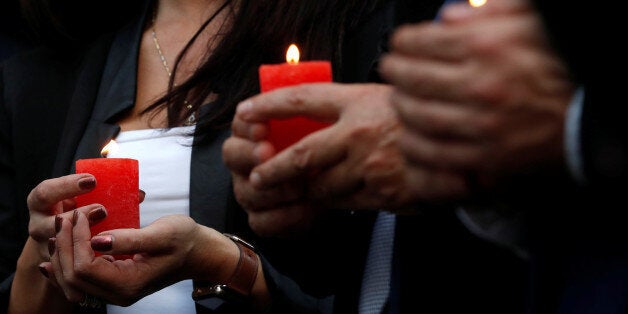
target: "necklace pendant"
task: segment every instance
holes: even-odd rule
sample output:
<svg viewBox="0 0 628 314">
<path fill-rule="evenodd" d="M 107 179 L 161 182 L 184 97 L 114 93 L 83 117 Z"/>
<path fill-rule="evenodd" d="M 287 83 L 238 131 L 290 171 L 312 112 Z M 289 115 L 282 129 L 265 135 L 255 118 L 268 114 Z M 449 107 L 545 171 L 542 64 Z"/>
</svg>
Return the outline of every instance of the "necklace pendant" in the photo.
<svg viewBox="0 0 628 314">
<path fill-rule="evenodd" d="M 186 126 L 191 126 L 195 124 L 196 122 L 195 114 L 193 112 L 188 118 L 185 123 Z"/>
</svg>

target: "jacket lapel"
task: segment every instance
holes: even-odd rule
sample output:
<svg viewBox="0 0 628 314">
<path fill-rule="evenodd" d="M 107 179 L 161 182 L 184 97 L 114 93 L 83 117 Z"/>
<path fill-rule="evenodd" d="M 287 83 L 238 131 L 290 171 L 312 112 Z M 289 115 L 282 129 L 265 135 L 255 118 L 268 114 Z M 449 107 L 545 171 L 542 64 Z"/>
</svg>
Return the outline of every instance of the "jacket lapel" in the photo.
<svg viewBox="0 0 628 314">
<path fill-rule="evenodd" d="M 67 118 L 66 118 L 57 156 L 54 164 L 53 173 L 55 177 L 69 174 L 72 170 L 72 166 L 76 152 L 76 148 L 84 134 L 92 113 L 101 78 L 104 65 L 107 59 L 107 53 L 111 40 L 111 36 L 103 40 L 99 41 L 90 47 L 83 59 L 82 65 L 79 69 L 79 73 L 76 87 L 72 96 Z"/>
</svg>

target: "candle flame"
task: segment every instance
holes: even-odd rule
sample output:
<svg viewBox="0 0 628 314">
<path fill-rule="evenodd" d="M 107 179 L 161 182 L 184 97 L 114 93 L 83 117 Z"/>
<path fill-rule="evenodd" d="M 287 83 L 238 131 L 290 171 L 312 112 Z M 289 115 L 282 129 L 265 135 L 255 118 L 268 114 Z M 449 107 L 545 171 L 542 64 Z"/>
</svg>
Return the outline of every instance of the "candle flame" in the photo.
<svg viewBox="0 0 628 314">
<path fill-rule="evenodd" d="M 101 151 L 101 156 L 105 158 L 107 157 L 107 155 L 111 152 L 117 151 L 118 149 L 119 148 L 117 143 L 113 140 L 111 140 Z"/>
<path fill-rule="evenodd" d="M 487 0 L 468 0 L 470 5 L 474 7 L 480 7 L 486 4 Z"/>
<path fill-rule="evenodd" d="M 286 55 L 286 61 L 290 64 L 299 64 L 300 54 L 298 47 L 295 44 L 291 44 L 288 49 Z"/>
</svg>

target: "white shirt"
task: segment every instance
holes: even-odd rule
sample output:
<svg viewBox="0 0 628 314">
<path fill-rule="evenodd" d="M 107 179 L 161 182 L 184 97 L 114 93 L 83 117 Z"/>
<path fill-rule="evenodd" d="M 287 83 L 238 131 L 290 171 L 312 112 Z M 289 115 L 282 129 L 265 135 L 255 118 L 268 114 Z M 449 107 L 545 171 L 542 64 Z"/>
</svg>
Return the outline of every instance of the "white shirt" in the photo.
<svg viewBox="0 0 628 314">
<path fill-rule="evenodd" d="M 193 138 L 187 135 L 194 131 L 194 126 L 173 128 L 168 130 L 160 129 L 137 130 L 120 132 L 115 140 L 118 144 L 118 149 L 110 152 L 107 157 L 116 158 L 133 158 L 139 160 L 139 186 L 146 194 L 144 201 L 140 205 L 140 227 L 145 227 L 157 219 L 167 215 L 178 214 L 189 215 L 189 199 L 191 148 Z M 107 313 L 136 313 L 140 314 L 151 313 L 196 313 L 195 304 L 191 297 L 193 287 L 192 280 L 184 280 L 145 297 L 129 307 L 123 307 L 112 305 L 107 305 Z"/>
</svg>

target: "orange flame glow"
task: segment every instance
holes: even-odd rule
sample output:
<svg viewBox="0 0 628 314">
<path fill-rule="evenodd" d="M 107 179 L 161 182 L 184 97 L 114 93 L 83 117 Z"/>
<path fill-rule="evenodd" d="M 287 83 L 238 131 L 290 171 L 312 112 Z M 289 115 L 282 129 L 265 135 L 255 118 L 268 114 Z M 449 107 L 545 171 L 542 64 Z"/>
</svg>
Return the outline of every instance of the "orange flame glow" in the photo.
<svg viewBox="0 0 628 314">
<path fill-rule="evenodd" d="M 101 156 L 105 158 L 106 158 L 109 153 L 115 151 L 119 150 L 117 149 L 119 148 L 117 143 L 113 140 L 111 140 L 101 151 Z"/>
<path fill-rule="evenodd" d="M 474 7 L 480 7 L 486 4 L 487 0 L 468 0 L 470 5 Z"/>
<path fill-rule="evenodd" d="M 291 44 L 288 49 L 286 55 L 286 61 L 290 64 L 299 64 L 300 54 L 298 47 L 295 44 Z"/>
</svg>

